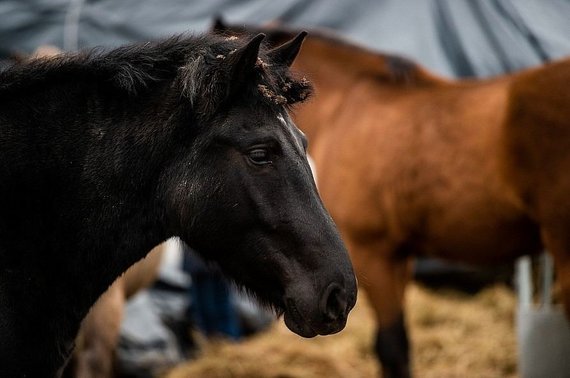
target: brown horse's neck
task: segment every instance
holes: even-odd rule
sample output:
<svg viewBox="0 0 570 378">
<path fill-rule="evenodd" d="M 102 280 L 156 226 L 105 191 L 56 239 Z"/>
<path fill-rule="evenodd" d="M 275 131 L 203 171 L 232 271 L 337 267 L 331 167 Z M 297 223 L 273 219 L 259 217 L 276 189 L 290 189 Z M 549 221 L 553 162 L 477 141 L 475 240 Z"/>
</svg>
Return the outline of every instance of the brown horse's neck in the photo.
<svg viewBox="0 0 570 378">
<path fill-rule="evenodd" d="M 408 91 L 414 88 L 423 88 L 441 85 L 448 82 L 436 77 L 409 60 L 395 56 L 379 54 L 337 38 L 318 33 L 311 33 L 305 42 L 302 52 L 295 62 L 294 68 L 305 74 L 315 87 L 317 99 L 312 101 L 318 101 L 326 106 L 311 107 L 310 123 L 303 120 L 308 116 L 301 110 L 297 115 L 297 121 L 307 135 L 310 141 L 316 139 L 320 127 L 333 119 L 338 109 L 342 107 L 350 93 L 360 83 L 364 81 L 373 82 L 375 87 L 382 92 L 382 87 L 386 89 L 387 95 L 394 96 L 400 91 Z M 318 114 L 313 113 L 318 110 Z"/>
</svg>

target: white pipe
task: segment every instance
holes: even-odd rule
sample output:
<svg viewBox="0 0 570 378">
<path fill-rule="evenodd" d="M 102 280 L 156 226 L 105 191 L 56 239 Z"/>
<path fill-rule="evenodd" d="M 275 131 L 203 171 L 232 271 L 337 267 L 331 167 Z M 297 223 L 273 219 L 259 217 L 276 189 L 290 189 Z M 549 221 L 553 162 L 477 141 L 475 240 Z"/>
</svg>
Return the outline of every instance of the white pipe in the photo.
<svg viewBox="0 0 570 378">
<path fill-rule="evenodd" d="M 530 307 L 532 302 L 532 290 L 531 267 L 531 262 L 530 257 L 524 256 L 519 258 L 516 265 L 516 271 L 517 285 L 519 301 L 519 307 L 526 309 Z"/>
</svg>

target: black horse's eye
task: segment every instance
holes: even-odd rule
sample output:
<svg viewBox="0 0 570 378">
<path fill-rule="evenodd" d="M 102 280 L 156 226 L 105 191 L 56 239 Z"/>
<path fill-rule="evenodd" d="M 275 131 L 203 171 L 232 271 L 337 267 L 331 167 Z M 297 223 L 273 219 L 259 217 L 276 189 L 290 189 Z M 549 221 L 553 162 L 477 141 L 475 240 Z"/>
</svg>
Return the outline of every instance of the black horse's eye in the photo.
<svg viewBox="0 0 570 378">
<path fill-rule="evenodd" d="M 267 150 L 262 148 L 256 148 L 254 149 L 253 149 L 248 152 L 248 156 L 251 162 L 257 165 L 262 165 L 271 164 L 272 162 L 269 158 L 269 154 Z"/>
</svg>

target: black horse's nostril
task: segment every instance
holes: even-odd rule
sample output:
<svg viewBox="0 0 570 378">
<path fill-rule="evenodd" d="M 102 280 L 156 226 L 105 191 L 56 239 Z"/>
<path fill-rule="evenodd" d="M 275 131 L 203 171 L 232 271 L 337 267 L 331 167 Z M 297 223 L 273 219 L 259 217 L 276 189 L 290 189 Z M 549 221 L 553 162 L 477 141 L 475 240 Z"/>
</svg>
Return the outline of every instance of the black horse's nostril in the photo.
<svg viewBox="0 0 570 378">
<path fill-rule="evenodd" d="M 327 321 L 335 321 L 346 316 L 347 308 L 347 296 L 346 292 L 339 284 L 335 283 L 331 283 L 327 288 L 324 293 L 323 297 L 321 299 L 321 307 L 322 313 Z"/>
</svg>

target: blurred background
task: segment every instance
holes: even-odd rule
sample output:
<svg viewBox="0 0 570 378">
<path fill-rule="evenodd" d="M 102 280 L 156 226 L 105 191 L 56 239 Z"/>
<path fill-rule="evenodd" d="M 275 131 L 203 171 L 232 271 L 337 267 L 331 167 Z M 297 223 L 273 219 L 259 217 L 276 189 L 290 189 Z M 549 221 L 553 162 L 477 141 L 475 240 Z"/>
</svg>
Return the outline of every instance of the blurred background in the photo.
<svg viewBox="0 0 570 378">
<path fill-rule="evenodd" d="M 193 1 L 183 0 L 154 1 L 150 0 L 32 0 L 20 1 L 2 0 L 0 4 L 1 23 L 0 28 L 0 55 L 7 56 L 15 50 L 29 52 L 43 44 L 52 44 L 67 51 L 98 46 L 117 46 L 125 43 L 148 40 L 188 31 L 203 32 L 209 30 L 214 16 L 219 15 L 231 23 L 262 24 L 276 20 L 298 27 L 323 27 L 332 29 L 353 40 L 374 49 L 406 56 L 439 74 L 452 77 L 473 76 L 483 77 L 523 68 L 568 55 L 570 49 L 568 17 L 570 5 L 567 0 L 530 1 L 496 0 L 471 1 L 463 0 L 363 0 L 356 2 L 337 0 L 284 0 L 270 4 L 264 1 L 232 0 Z"/>
<path fill-rule="evenodd" d="M 40 46 L 50 45 L 66 52 L 102 46 L 108 48 L 128 43 L 152 40 L 180 33 L 200 33 L 210 31 L 215 17 L 221 17 L 230 25 L 263 25 L 276 22 L 298 28 L 331 30 L 359 45 L 408 58 L 435 73 L 450 78 L 487 78 L 570 56 L 570 0 L 362 0 L 353 2 L 338 0 L 282 0 L 275 2 L 256 0 L 24 0 L 1 0 L 0 5 L 0 57 L 5 65 L 33 53 Z M 363 295 L 345 330 L 340 335 L 308 341 L 291 334 L 268 312 L 236 291 L 213 269 L 202 264 L 196 254 L 179 242 L 170 241 L 161 253 L 161 268 L 153 273 L 159 280 L 148 289 L 131 296 L 122 314 L 124 319 L 114 363 L 116 375 L 139 377 L 166 374 L 171 377 L 205 376 L 210 377 L 365 377 L 378 375 L 379 369 L 373 352 L 374 320 Z M 406 298 L 412 343 L 414 372 L 420 377 L 489 377 L 518 376 L 515 319 L 516 299 L 512 288 L 514 264 L 483 269 L 431 259 L 418 259 L 414 273 L 417 283 L 411 287 Z"/>
</svg>

